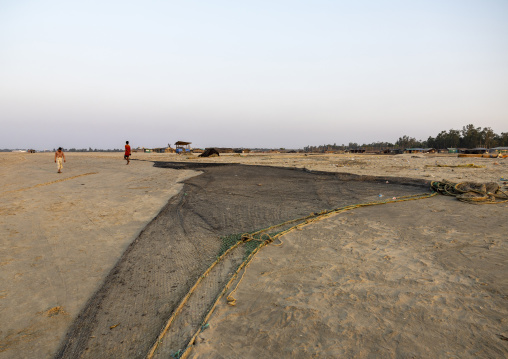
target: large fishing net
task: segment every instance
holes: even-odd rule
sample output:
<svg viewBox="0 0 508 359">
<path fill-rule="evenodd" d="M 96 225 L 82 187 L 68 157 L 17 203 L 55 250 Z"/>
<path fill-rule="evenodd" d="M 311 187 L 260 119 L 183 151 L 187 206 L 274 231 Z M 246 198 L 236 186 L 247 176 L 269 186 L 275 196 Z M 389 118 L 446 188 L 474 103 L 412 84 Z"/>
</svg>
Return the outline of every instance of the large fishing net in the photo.
<svg viewBox="0 0 508 359">
<path fill-rule="evenodd" d="M 89 300 L 72 325 L 56 357 L 62 358 L 179 358 L 187 355 L 198 333 L 206 328 L 208 319 L 218 301 L 225 297 L 230 304 L 235 305 L 234 289 L 241 279 L 240 272 L 263 246 L 281 244 L 281 235 L 336 213 L 364 206 L 427 198 L 434 195 L 426 181 L 406 178 L 389 178 L 303 171 L 284 168 L 218 164 L 158 162 L 157 167 L 195 169 L 204 173 L 185 181 L 182 192 L 170 200 L 157 217 L 152 220 L 128 248 L 105 280 L 104 284 Z"/>
</svg>

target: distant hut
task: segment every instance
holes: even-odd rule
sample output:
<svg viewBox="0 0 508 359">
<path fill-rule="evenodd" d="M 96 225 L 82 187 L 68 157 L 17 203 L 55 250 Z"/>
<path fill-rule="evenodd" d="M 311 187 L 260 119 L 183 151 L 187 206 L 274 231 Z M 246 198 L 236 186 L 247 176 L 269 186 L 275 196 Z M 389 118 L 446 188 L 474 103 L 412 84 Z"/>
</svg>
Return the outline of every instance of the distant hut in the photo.
<svg viewBox="0 0 508 359">
<path fill-rule="evenodd" d="M 490 151 L 486 148 L 475 148 L 471 149 L 467 149 L 463 152 L 466 154 L 484 154 L 489 152 Z"/>
<path fill-rule="evenodd" d="M 220 153 L 233 153 L 235 152 L 233 148 L 214 148 Z"/>
<path fill-rule="evenodd" d="M 402 154 L 403 152 L 403 150 L 401 149 L 387 149 L 383 150 L 383 153 L 386 154 Z"/>
<path fill-rule="evenodd" d="M 176 148 L 176 153 L 190 152 L 190 146 L 191 142 L 179 141 L 178 140 L 175 144 Z"/>
<path fill-rule="evenodd" d="M 496 148 L 492 148 L 492 152 L 496 152 L 502 154 L 508 154 L 508 147 L 494 147 Z"/>
<path fill-rule="evenodd" d="M 415 153 L 425 153 L 425 149 L 421 148 L 406 148 L 404 151 L 404 153 L 410 153 L 408 154 Z"/>
<path fill-rule="evenodd" d="M 246 153 L 250 153 L 250 149 L 239 148 L 235 148 L 237 149 L 234 149 L 234 152 L 238 154 Z"/>
</svg>

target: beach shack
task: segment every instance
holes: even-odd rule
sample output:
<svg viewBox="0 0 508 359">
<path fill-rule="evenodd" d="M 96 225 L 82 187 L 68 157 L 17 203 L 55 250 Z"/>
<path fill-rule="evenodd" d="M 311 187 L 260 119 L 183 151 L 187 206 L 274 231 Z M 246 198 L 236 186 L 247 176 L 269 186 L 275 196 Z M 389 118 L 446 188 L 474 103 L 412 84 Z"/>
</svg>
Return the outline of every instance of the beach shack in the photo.
<svg viewBox="0 0 508 359">
<path fill-rule="evenodd" d="M 191 142 L 179 141 L 178 140 L 175 144 L 177 154 L 186 152 L 190 152 L 190 146 Z"/>
<path fill-rule="evenodd" d="M 423 153 L 423 148 L 406 148 L 404 151 L 404 153 L 409 153 L 407 154 L 416 153 Z"/>
<path fill-rule="evenodd" d="M 235 151 L 233 152 L 241 154 L 244 153 L 250 153 L 250 149 L 241 148 L 237 148 L 233 150 Z"/>
<path fill-rule="evenodd" d="M 382 151 L 384 152 L 382 153 L 387 154 L 403 154 L 404 151 L 401 149 L 386 149 Z"/>
<path fill-rule="evenodd" d="M 489 152 L 490 151 L 486 148 L 475 148 L 471 149 L 467 149 L 463 152 L 466 154 L 484 154 Z"/>
<path fill-rule="evenodd" d="M 234 153 L 234 152 L 233 148 L 215 148 L 215 150 L 216 150 L 220 153 Z"/>
<path fill-rule="evenodd" d="M 405 150 L 405 153 L 435 153 L 437 152 L 435 148 L 409 148 Z"/>
<path fill-rule="evenodd" d="M 496 152 L 500 154 L 508 154 L 508 147 L 494 147 L 496 148 L 492 148 L 491 151 L 492 152 L 496 153 Z"/>
</svg>

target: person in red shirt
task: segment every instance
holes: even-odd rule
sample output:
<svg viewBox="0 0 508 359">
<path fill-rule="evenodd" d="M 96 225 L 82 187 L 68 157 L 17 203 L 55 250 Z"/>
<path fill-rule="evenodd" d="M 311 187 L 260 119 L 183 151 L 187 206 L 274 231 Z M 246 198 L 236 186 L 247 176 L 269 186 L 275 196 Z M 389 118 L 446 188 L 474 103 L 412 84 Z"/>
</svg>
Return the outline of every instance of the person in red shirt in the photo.
<svg viewBox="0 0 508 359">
<path fill-rule="evenodd" d="M 131 149 L 129 143 L 129 141 L 126 141 L 125 149 L 124 158 L 127 162 L 127 166 L 130 162 L 130 160 L 129 158 L 131 154 Z"/>
</svg>

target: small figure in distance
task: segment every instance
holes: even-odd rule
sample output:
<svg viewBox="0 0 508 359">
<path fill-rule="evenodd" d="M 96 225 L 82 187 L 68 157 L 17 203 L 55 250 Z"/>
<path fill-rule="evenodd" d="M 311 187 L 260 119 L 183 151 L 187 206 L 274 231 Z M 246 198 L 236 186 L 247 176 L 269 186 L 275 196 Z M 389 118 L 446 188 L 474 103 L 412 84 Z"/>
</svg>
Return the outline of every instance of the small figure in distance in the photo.
<svg viewBox="0 0 508 359">
<path fill-rule="evenodd" d="M 66 162 L 65 155 L 63 151 L 62 147 L 59 147 L 57 151 L 55 153 L 55 163 L 57 163 L 58 172 L 56 173 L 62 173 L 61 171 L 63 167 L 63 162 Z"/>
<path fill-rule="evenodd" d="M 129 143 L 129 141 L 126 141 L 125 149 L 124 158 L 127 162 L 126 164 L 127 166 L 130 162 L 130 160 L 129 158 L 131 154 L 131 149 Z"/>
</svg>

